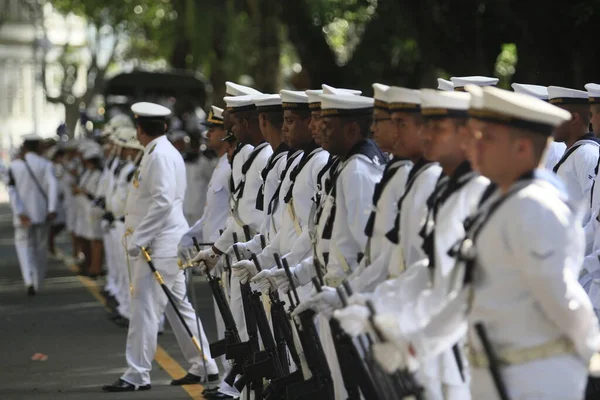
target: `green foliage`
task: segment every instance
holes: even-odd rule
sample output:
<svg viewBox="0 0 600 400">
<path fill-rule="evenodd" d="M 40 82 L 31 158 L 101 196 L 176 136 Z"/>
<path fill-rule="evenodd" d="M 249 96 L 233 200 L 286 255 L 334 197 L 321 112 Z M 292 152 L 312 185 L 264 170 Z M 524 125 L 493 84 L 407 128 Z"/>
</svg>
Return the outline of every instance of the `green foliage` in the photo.
<svg viewBox="0 0 600 400">
<path fill-rule="evenodd" d="M 515 68 L 518 60 L 516 44 L 512 43 L 502 44 L 502 50 L 499 55 L 495 67 L 496 76 L 500 79 L 498 86 L 506 89 L 510 89 L 510 84 L 512 76 L 515 74 Z"/>
</svg>

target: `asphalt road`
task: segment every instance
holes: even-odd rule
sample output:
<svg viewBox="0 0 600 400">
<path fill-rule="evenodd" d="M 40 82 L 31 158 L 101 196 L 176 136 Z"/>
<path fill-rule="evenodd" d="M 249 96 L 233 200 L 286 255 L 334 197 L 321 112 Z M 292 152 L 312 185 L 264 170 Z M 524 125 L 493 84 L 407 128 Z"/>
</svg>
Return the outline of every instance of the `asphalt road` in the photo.
<svg viewBox="0 0 600 400">
<path fill-rule="evenodd" d="M 38 399 L 43 400 L 57 399 L 66 400 L 84 399 L 88 400 L 105 399 L 201 399 L 201 385 L 194 385 L 183 388 L 169 386 L 170 379 L 183 375 L 188 367 L 169 328 L 158 340 L 160 348 L 152 369 L 152 391 L 112 394 L 100 391 L 102 385 L 114 382 L 125 369 L 125 349 L 126 329 L 118 327 L 108 320 L 106 310 L 98 299 L 98 293 L 104 283 L 75 275 L 64 262 L 56 260 L 50 262 L 45 288 L 33 297 L 26 296 L 21 277 L 14 245 L 10 209 L 7 204 L 0 204 L 0 400 Z M 215 325 L 211 295 L 207 285 L 202 278 L 194 278 L 199 310 L 209 342 L 216 339 Z M 69 253 L 67 236 L 59 238 L 59 246 Z M 48 356 L 47 361 L 33 361 L 32 356 L 36 353 L 41 353 Z"/>
</svg>

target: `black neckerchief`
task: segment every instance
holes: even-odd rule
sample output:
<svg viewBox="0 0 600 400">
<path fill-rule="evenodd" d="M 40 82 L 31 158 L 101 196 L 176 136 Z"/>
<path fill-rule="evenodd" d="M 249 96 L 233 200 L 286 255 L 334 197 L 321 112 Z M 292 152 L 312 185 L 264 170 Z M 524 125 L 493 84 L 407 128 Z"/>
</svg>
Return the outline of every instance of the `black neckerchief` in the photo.
<svg viewBox="0 0 600 400">
<path fill-rule="evenodd" d="M 301 152 L 294 150 L 290 150 L 287 161 L 286 166 L 279 178 L 279 183 L 277 188 L 270 200 L 268 206 L 267 214 L 272 215 L 275 211 L 279 202 L 279 196 L 285 177 L 293 164 L 296 158 L 300 156 Z"/>
<path fill-rule="evenodd" d="M 289 188 L 284 198 L 284 201 L 286 204 L 290 202 L 292 198 L 293 191 L 297 176 L 298 176 L 304 167 L 314 156 L 323 150 L 313 142 L 314 146 L 304 151 L 303 155 L 299 163 L 295 166 L 290 175 L 290 179 L 291 183 Z"/>
<path fill-rule="evenodd" d="M 290 147 L 283 141 L 275 150 L 269 158 L 266 167 L 262 170 L 261 175 L 262 179 L 262 183 L 258 191 L 256 199 L 256 204 L 255 206 L 257 210 L 264 211 L 264 192 L 265 184 L 267 177 L 269 173 L 277 164 L 280 159 L 284 153 L 289 153 Z"/>
<path fill-rule="evenodd" d="M 346 157 L 343 163 L 336 168 L 331 176 L 331 180 L 333 184 L 331 191 L 331 195 L 334 199 L 333 204 L 324 227 L 322 237 L 324 239 L 331 239 L 332 232 L 335 219 L 336 209 L 336 202 L 338 178 L 345 167 L 353 156 L 361 155 L 367 157 L 374 165 L 380 165 L 386 162 L 386 158 L 374 142 L 372 139 L 366 139 L 359 142 L 352 147 Z"/>
<path fill-rule="evenodd" d="M 385 235 L 393 244 L 398 244 L 400 240 L 399 234 L 400 224 L 400 217 L 403 203 L 407 196 L 410 192 L 412 188 L 418 177 L 423 172 L 427 170 L 438 163 L 430 161 L 424 158 L 420 158 L 414 165 L 410 172 L 408 176 L 404 194 L 398 202 L 398 211 L 394 223 L 394 227 Z"/>
<path fill-rule="evenodd" d="M 384 190 L 403 164 L 407 161 L 407 159 L 395 156 L 387 163 L 381 180 L 375 185 L 373 197 L 373 207 L 364 231 L 367 237 L 372 237 L 376 218 L 378 201 L 379 201 Z"/>
<path fill-rule="evenodd" d="M 437 221 L 437 215 L 440 208 L 447 200 L 451 195 L 459 190 L 473 179 L 479 175 L 472 170 L 470 162 L 464 160 L 449 178 L 442 173 L 434 191 L 427 200 L 427 215 L 425 221 L 419 234 L 423 240 L 422 248 L 429 259 L 429 267 L 432 271 L 435 267 L 435 225 Z"/>
<path fill-rule="evenodd" d="M 466 234 L 464 238 L 460 240 L 449 250 L 448 254 L 459 262 L 465 263 L 466 268 L 463 283 L 466 284 L 473 282 L 475 265 L 477 259 L 476 242 L 480 234 L 487 223 L 504 202 L 532 184 L 538 184 L 544 182 L 548 183 L 558 189 L 558 196 L 563 202 L 567 203 L 568 197 L 564 192 L 563 184 L 552 174 L 547 171 L 541 170 L 534 170 L 523 174 L 511 187 L 505 194 L 499 194 L 496 186 L 490 186 L 496 188 L 492 193 L 487 194 L 487 198 L 481 202 L 477 213 L 465 220 L 464 225 Z"/>
<path fill-rule="evenodd" d="M 247 172 L 249 171 L 253 163 L 257 157 L 263 150 L 269 146 L 267 142 L 263 141 L 254 148 L 245 162 L 242 167 L 242 177 L 241 181 L 233 192 L 238 200 L 242 198 L 244 193 Z"/>
</svg>

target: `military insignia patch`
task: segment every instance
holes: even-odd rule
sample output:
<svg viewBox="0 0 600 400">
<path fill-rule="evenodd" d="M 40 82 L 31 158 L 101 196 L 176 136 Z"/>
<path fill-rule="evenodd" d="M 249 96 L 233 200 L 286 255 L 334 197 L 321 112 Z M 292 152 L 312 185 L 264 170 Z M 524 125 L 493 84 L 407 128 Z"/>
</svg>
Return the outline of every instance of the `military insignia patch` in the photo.
<svg viewBox="0 0 600 400">
<path fill-rule="evenodd" d="M 150 150 L 148 154 L 152 154 L 152 153 L 155 149 L 156 148 L 156 144 L 154 144 Z"/>
</svg>

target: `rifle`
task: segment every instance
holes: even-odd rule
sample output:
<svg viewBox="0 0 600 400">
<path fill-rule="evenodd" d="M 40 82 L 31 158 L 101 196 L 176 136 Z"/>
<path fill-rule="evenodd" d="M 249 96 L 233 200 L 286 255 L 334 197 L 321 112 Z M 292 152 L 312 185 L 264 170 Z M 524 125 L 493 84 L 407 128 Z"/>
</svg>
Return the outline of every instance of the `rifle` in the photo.
<svg viewBox="0 0 600 400">
<path fill-rule="evenodd" d="M 307 365 L 312 375 L 309 379 L 287 386 L 286 390 L 287 400 L 334 400 L 335 396 L 330 369 L 326 359 L 314 320 L 315 312 L 309 309 L 298 315 L 301 327 L 298 331 L 298 335 L 303 349 Z M 293 280 L 291 280 L 291 272 L 287 260 L 282 259 L 283 266 L 290 282 L 290 289 L 297 301 L 295 305 L 299 304 L 299 298 Z M 295 307 L 291 301 L 290 306 L 292 312 Z M 318 283 L 317 279 L 313 277 L 313 284 Z"/>
<path fill-rule="evenodd" d="M 410 399 L 423 400 L 423 388 L 418 383 L 414 377 L 406 367 L 405 369 L 396 371 L 388 376 L 388 385 L 393 386 L 393 392 L 396 394 L 395 399 Z M 376 313 L 373 303 L 369 300 L 366 305 L 370 312 L 369 321 L 374 332 L 378 340 L 382 343 L 386 341 L 385 337 L 375 323 L 374 320 Z M 370 352 L 369 357 L 373 359 L 372 362 L 375 362 L 372 352 Z"/>
</svg>

